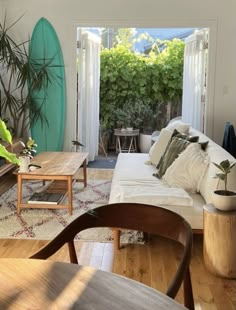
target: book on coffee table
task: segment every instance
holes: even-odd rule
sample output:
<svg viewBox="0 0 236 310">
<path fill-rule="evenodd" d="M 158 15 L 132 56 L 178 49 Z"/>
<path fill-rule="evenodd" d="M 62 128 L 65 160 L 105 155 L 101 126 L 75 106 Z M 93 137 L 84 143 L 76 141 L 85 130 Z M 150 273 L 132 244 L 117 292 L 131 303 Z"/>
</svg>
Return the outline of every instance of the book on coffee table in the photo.
<svg viewBox="0 0 236 310">
<path fill-rule="evenodd" d="M 59 204 L 62 199 L 65 196 L 61 193 L 56 193 L 42 192 L 38 193 L 36 192 L 29 198 L 28 203 L 35 204 Z"/>
</svg>

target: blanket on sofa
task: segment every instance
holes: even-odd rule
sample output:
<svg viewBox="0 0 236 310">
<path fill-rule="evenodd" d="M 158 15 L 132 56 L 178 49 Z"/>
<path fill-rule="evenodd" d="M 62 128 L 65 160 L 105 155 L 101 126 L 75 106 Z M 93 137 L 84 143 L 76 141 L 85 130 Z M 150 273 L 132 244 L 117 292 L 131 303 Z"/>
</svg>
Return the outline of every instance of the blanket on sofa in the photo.
<svg viewBox="0 0 236 310">
<path fill-rule="evenodd" d="M 120 187 L 120 197 L 121 201 L 126 202 L 135 202 L 151 204 L 158 205 L 170 205 L 175 206 L 173 205 L 184 206 L 193 206 L 193 201 L 191 197 L 184 189 L 180 188 L 169 188 L 171 187 L 155 184 L 151 185 L 144 182 L 139 184 L 134 182 L 126 182 L 122 181 Z"/>
</svg>

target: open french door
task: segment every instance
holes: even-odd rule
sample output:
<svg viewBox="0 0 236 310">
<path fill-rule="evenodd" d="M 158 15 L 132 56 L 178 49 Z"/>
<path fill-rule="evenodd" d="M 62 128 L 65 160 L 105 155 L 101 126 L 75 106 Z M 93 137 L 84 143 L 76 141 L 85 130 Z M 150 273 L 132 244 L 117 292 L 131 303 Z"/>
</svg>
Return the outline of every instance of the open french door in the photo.
<svg viewBox="0 0 236 310">
<path fill-rule="evenodd" d="M 85 146 L 85 151 L 89 153 L 88 160 L 93 161 L 98 154 L 99 134 L 99 100 L 100 78 L 100 44 L 101 46 L 100 38 L 89 32 L 79 28 L 79 40 L 77 43 L 77 60 L 78 69 L 77 73 L 78 81 L 78 96 L 76 124 L 76 139 Z"/>
<path fill-rule="evenodd" d="M 208 52 L 208 29 L 203 29 L 196 32 L 192 35 L 186 39 L 185 43 L 184 62 L 183 85 L 182 113 L 182 120 L 187 123 L 189 123 L 195 128 L 204 133 L 205 127 L 205 118 L 207 99 L 207 74 Z"/>
</svg>

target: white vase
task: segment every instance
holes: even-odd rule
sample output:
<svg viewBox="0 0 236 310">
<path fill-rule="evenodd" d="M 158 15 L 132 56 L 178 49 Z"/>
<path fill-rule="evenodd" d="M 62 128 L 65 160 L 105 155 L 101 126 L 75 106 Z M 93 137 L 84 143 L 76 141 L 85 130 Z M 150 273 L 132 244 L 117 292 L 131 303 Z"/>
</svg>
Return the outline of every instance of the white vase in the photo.
<svg viewBox="0 0 236 310">
<path fill-rule="evenodd" d="M 152 142 L 151 137 L 151 135 L 140 133 L 140 138 L 139 142 L 140 152 L 143 153 L 148 153 L 151 147 Z"/>
<path fill-rule="evenodd" d="M 212 192 L 212 202 L 216 208 L 223 211 L 227 211 L 236 210 L 236 193 L 234 192 L 229 192 L 233 194 L 229 195 L 224 195 L 222 190 L 217 190 Z"/>
<path fill-rule="evenodd" d="M 19 156 L 20 165 L 19 168 L 19 172 L 29 172 L 30 158 L 27 156 Z"/>
</svg>

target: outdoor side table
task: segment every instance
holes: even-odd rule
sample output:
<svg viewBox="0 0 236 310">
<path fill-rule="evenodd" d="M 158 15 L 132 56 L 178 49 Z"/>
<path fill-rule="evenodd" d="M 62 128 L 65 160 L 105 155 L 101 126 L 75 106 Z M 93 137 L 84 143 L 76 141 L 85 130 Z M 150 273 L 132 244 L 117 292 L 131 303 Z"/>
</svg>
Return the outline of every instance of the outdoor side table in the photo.
<svg viewBox="0 0 236 310">
<path fill-rule="evenodd" d="M 129 152 L 127 153 L 133 152 L 137 152 L 137 139 L 139 135 L 139 131 L 138 129 L 134 130 L 120 129 L 115 129 L 114 132 L 114 134 L 116 138 L 116 152 Z"/>
<path fill-rule="evenodd" d="M 229 278 L 236 278 L 236 211 L 222 211 L 215 208 L 213 204 L 208 204 L 203 207 L 204 225 L 204 262 L 207 269 L 212 273 L 219 276 Z"/>
</svg>

